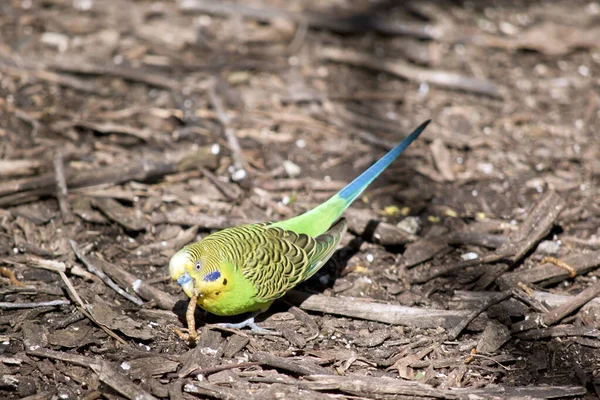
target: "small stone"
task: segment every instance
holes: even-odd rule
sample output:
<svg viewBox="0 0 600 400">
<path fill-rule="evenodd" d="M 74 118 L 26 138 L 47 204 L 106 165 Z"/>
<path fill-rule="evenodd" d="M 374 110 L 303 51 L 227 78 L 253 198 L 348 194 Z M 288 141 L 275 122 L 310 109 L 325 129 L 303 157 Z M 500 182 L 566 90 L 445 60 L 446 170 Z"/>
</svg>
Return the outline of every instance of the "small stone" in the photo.
<svg viewBox="0 0 600 400">
<path fill-rule="evenodd" d="M 243 169 L 239 169 L 232 174 L 232 180 L 235 181 L 240 181 L 246 178 L 247 174 L 245 170 Z"/>
<path fill-rule="evenodd" d="M 561 245 L 562 243 L 559 241 L 555 241 L 545 240 L 540 243 L 537 248 L 537 252 L 547 255 L 558 255 L 560 251 Z"/>
<path fill-rule="evenodd" d="M 53 32 L 46 32 L 41 35 L 40 41 L 49 47 L 52 47 L 56 49 L 60 52 L 65 52 L 68 48 L 69 42 L 69 38 L 65 35 L 59 33 Z"/>
<path fill-rule="evenodd" d="M 283 160 L 283 165 L 285 172 L 291 177 L 295 177 L 301 174 L 301 168 L 296 164 L 291 161 L 287 160 Z"/>
<path fill-rule="evenodd" d="M 494 165 L 490 163 L 478 163 L 477 165 L 477 169 L 487 175 L 491 174 L 494 170 Z"/>
<path fill-rule="evenodd" d="M 461 255 L 461 259 L 465 261 L 474 260 L 478 258 L 478 256 L 476 253 L 472 252 L 469 252 Z"/>
<path fill-rule="evenodd" d="M 411 216 L 405 218 L 396 225 L 397 227 L 398 228 L 412 235 L 413 235 L 417 234 L 420 229 L 421 225 L 420 219 L 417 217 Z"/>
</svg>

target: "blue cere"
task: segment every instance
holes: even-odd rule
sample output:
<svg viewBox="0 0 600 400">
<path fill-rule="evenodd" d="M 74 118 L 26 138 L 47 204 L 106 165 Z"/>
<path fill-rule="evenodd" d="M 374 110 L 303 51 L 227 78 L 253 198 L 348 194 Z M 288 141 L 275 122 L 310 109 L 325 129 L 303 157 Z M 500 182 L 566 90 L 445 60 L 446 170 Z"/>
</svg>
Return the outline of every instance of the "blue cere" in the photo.
<svg viewBox="0 0 600 400">
<path fill-rule="evenodd" d="M 218 271 L 214 271 L 209 273 L 203 278 L 203 280 L 208 282 L 212 282 L 220 278 L 221 277 L 221 273 Z"/>
<path fill-rule="evenodd" d="M 192 279 L 188 273 L 186 272 L 177 279 L 178 284 L 182 286 L 188 283 Z"/>
</svg>

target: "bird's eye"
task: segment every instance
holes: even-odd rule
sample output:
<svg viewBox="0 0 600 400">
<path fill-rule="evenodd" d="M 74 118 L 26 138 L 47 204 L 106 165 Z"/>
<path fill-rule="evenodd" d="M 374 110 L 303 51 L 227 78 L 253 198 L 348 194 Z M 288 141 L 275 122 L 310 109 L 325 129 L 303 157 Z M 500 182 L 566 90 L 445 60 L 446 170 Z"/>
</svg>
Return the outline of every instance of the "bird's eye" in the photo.
<svg viewBox="0 0 600 400">
<path fill-rule="evenodd" d="M 195 269 L 196 271 L 200 271 L 202 267 L 202 265 L 200 261 L 197 261 L 195 264 Z"/>
</svg>

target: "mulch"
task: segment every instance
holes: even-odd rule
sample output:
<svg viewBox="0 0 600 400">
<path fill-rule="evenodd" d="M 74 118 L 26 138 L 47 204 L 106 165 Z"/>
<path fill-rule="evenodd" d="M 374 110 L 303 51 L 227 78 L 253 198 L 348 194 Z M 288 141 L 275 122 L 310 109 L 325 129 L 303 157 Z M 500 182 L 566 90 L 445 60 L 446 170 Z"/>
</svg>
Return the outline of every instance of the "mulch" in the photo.
<svg viewBox="0 0 600 400">
<path fill-rule="evenodd" d="M 0 4 L 0 398 L 13 399 L 274 399 L 349 399 L 598 398 L 600 354 L 600 148 L 599 41 L 600 7 L 591 2 L 317 2 L 183 0 L 164 2 L 120 0 L 90 1 L 48 0 Z M 336 254 L 324 268 L 257 319 L 277 336 L 221 328 L 214 323 L 239 320 L 195 312 L 200 337 L 195 345 L 180 340 L 173 329 L 185 327 L 186 297 L 168 275 L 168 259 L 181 247 L 219 229 L 251 222 L 280 220 L 294 216 L 329 198 L 427 118 L 433 120 L 423 135 L 347 211 L 349 231 Z"/>
</svg>

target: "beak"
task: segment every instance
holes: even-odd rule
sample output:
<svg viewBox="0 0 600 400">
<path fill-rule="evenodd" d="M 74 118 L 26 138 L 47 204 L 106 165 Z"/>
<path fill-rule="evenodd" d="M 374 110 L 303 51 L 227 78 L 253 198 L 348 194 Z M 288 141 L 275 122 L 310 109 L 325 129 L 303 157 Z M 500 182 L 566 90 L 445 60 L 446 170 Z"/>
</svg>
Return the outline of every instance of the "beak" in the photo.
<svg viewBox="0 0 600 400">
<path fill-rule="evenodd" d="M 192 279 L 188 272 L 186 272 L 180 276 L 177 280 L 177 283 L 182 286 L 187 285 Z"/>
<path fill-rule="evenodd" d="M 178 283 L 186 294 L 190 298 L 197 294 L 196 291 L 193 278 L 186 272 L 180 276 L 177 280 Z"/>
</svg>

